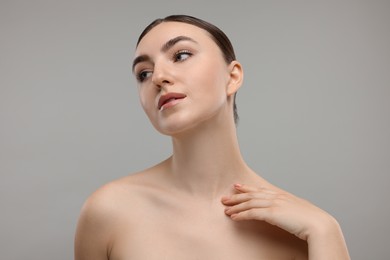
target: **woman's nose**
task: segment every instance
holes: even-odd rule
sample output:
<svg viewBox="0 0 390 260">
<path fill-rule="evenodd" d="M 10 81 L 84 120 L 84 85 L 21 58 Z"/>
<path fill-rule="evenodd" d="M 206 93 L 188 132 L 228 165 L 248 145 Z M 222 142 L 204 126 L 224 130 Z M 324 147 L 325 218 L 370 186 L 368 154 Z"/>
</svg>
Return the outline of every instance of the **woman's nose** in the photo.
<svg viewBox="0 0 390 260">
<path fill-rule="evenodd" d="M 169 66 L 164 64 L 159 63 L 161 64 L 155 64 L 152 76 L 152 80 L 153 84 L 160 88 L 164 87 L 163 86 L 168 84 L 168 85 L 173 83 L 173 78 L 171 74 L 171 70 L 167 67 Z"/>
</svg>

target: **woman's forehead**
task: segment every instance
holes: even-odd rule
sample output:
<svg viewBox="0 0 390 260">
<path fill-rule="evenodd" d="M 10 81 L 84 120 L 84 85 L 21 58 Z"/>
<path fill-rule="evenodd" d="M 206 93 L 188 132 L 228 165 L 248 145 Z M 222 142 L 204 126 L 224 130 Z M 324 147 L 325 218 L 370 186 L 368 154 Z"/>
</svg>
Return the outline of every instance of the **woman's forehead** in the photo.
<svg viewBox="0 0 390 260">
<path fill-rule="evenodd" d="M 204 42 L 213 42 L 209 33 L 205 30 L 201 28 L 191 24 L 180 22 L 170 22 L 163 22 L 159 24 L 150 30 L 142 39 L 137 46 L 136 53 L 142 52 L 143 49 L 148 48 L 160 48 L 162 44 L 163 44 L 172 39 L 179 36 L 185 36 L 191 38 L 197 42 L 201 43 Z"/>
</svg>

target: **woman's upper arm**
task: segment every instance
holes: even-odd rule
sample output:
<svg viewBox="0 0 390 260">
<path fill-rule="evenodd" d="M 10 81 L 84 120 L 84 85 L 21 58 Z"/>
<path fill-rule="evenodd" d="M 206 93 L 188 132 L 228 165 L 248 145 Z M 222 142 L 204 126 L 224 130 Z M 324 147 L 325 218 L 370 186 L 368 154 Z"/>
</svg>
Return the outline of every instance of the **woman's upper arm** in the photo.
<svg viewBox="0 0 390 260">
<path fill-rule="evenodd" d="M 83 207 L 79 218 L 75 236 L 74 255 L 76 260 L 108 260 L 110 241 L 110 235 L 112 231 L 109 227 L 112 220 L 109 213 L 109 205 L 106 199 L 102 198 L 101 194 L 93 194 L 85 203 Z"/>
</svg>

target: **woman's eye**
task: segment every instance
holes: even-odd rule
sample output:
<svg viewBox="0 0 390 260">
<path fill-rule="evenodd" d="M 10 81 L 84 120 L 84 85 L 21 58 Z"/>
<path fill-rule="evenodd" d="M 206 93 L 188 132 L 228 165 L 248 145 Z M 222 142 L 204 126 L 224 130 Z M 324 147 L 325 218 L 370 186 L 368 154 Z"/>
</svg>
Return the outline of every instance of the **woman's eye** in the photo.
<svg viewBox="0 0 390 260">
<path fill-rule="evenodd" d="M 145 80 L 149 77 L 151 76 L 152 72 L 150 71 L 141 71 L 141 72 L 137 74 L 137 79 L 139 82 L 143 82 Z"/>
<path fill-rule="evenodd" d="M 177 62 L 183 61 L 187 59 L 191 56 L 192 56 L 192 53 L 191 52 L 186 50 L 181 50 L 183 51 L 180 51 L 176 53 L 175 53 L 174 57 L 174 61 Z"/>
</svg>

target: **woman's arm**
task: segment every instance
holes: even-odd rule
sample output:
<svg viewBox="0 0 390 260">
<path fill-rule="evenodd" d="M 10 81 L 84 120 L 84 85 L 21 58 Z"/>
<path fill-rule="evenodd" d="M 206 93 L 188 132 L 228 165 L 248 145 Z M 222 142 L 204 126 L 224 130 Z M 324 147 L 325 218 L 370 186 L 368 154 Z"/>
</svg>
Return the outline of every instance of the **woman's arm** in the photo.
<svg viewBox="0 0 390 260">
<path fill-rule="evenodd" d="M 318 260 L 327 259 L 350 259 L 345 241 L 340 227 L 338 223 L 334 218 L 330 216 L 329 223 L 324 223 L 322 226 L 317 228 L 317 230 L 314 230 L 308 235 L 307 240 L 309 248 L 309 259 L 314 259 Z"/>
<path fill-rule="evenodd" d="M 74 258 L 76 260 L 108 260 L 109 244 L 109 236 L 110 232 L 109 225 L 110 219 L 108 206 L 96 193 L 87 200 L 82 209 L 79 219 L 75 237 Z"/>
<path fill-rule="evenodd" d="M 345 260 L 350 259 L 342 232 L 338 223 L 332 216 L 307 201 L 279 189 L 267 188 L 256 188 L 245 185 L 236 184 L 235 188 L 238 194 L 222 198 L 222 201 L 227 207 L 225 211 L 234 221 L 251 220 L 259 220 L 264 221 L 283 229 L 308 242 L 309 260 Z"/>
</svg>

